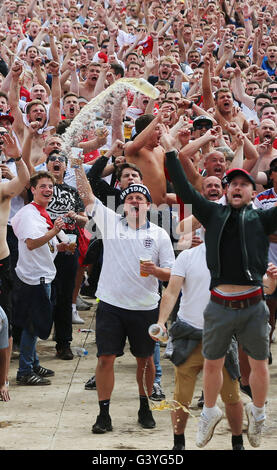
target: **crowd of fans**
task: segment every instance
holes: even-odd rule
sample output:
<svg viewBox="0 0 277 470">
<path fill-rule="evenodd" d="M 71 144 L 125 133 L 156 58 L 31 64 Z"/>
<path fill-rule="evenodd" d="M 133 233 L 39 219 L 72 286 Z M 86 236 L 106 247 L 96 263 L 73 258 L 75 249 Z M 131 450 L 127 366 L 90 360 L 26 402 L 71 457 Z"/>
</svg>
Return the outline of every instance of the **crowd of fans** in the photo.
<svg viewBox="0 0 277 470">
<path fill-rule="evenodd" d="M 244 169 L 256 184 L 252 203 L 257 209 L 267 210 L 277 203 L 277 13 L 275 1 L 195 0 L 82 0 L 4 0 L 0 7 L 0 165 L 2 179 L 0 186 L 0 232 L 1 236 L 0 263 L 0 398 L 9 401 L 8 375 L 11 350 L 19 347 L 20 355 L 17 383 L 23 385 L 48 385 L 54 372 L 41 366 L 35 350 L 36 337 L 48 338 L 53 324 L 57 358 L 71 360 L 72 323 L 84 323 L 78 312 L 89 307 L 79 293 L 95 298 L 103 256 L 103 245 L 85 228 L 93 213 L 87 210 L 89 189 L 84 189 L 75 173 L 72 157 L 63 151 L 65 133 L 80 117 L 81 110 L 124 77 L 136 84 L 117 99 L 111 94 L 111 110 L 107 115 L 100 102 L 98 116 L 93 115 L 89 131 L 80 131 L 74 145 L 82 151 L 83 176 L 96 197 L 107 207 L 109 195 L 116 199 L 115 208 L 121 203 L 120 191 L 135 183 L 147 187 L 153 207 L 150 221 L 162 214 L 161 224 L 170 237 L 175 255 L 203 243 L 203 234 L 178 195 L 166 168 L 167 136 L 179 153 L 178 158 L 189 181 L 206 199 L 224 204 L 227 171 L 235 168 Z M 42 298 L 47 312 L 49 302 L 55 307 L 44 325 L 31 323 L 36 331 L 25 328 L 29 310 L 35 311 Z M 153 362 L 156 375 L 152 391 L 153 399 L 161 400 L 164 396 L 161 388 L 160 349 L 156 343 Z M 274 341 L 277 295 L 274 290 L 266 299 L 270 314 L 270 342 Z M 46 218 L 49 230 L 42 244 L 27 241 L 44 235 L 37 227 L 36 203 L 42 217 Z M 55 254 L 44 271 L 38 267 L 45 258 L 35 258 L 34 252 L 43 246 Z M 273 233 L 269 238 L 268 261 L 277 266 L 277 238 Z M 149 266 L 147 273 L 159 279 L 160 293 L 168 278 L 162 279 L 156 267 Z M 240 374 L 240 387 L 250 395 L 249 376 Z M 157 90 L 157 98 L 149 94 L 145 81 Z M 68 248 L 68 235 L 76 235 L 76 244 Z M 46 178 L 49 186 L 40 188 L 40 181 Z M 49 283 L 54 287 L 51 294 L 44 285 Z M 240 350 L 241 365 L 247 360 Z M 35 293 L 25 288 L 39 286 Z M 103 432 L 100 424 L 94 432 Z"/>
</svg>

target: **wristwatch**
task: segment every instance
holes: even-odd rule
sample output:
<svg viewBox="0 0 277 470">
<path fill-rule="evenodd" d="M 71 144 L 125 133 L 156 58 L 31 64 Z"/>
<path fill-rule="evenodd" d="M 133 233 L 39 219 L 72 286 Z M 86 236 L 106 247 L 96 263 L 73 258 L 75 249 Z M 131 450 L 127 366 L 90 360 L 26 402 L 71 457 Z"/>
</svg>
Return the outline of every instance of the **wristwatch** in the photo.
<svg viewBox="0 0 277 470">
<path fill-rule="evenodd" d="M 189 108 L 191 109 L 194 104 L 195 104 L 194 101 L 191 101 L 188 107 Z"/>
</svg>

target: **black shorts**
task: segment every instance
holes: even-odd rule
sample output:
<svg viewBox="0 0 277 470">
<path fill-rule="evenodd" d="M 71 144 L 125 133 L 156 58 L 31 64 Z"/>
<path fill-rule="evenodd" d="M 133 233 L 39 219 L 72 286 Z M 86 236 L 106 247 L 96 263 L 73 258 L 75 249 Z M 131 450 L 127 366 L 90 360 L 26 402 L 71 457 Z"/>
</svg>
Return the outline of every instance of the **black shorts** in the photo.
<svg viewBox="0 0 277 470">
<path fill-rule="evenodd" d="M 10 261 L 10 256 L 0 260 L 0 305 L 5 312 L 8 319 L 9 329 L 9 338 L 11 335 L 11 324 L 12 304 L 12 300 L 11 296 L 12 292 L 12 279 Z"/>
<path fill-rule="evenodd" d="M 149 336 L 148 329 L 150 325 L 157 322 L 159 311 L 158 307 L 153 310 L 129 310 L 113 306 L 104 302 L 100 301 L 96 314 L 96 334 L 97 356 L 110 355 L 123 356 L 126 340 L 128 337 L 131 353 L 136 357 L 148 357 L 154 354 L 155 341 Z"/>
</svg>

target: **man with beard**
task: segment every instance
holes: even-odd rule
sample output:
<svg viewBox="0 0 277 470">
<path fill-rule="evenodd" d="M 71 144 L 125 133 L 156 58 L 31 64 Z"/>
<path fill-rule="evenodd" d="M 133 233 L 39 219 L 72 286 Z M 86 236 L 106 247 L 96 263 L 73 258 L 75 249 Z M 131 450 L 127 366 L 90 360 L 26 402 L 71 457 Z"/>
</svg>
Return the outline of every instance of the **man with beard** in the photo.
<svg viewBox="0 0 277 470">
<path fill-rule="evenodd" d="M 252 391 L 253 403 L 248 403 L 245 408 L 248 421 L 248 429 L 247 433 L 250 444 L 254 447 L 260 447 L 262 429 L 265 421 L 265 405 L 269 382 L 268 364 L 269 350 L 269 342 L 268 309 L 263 299 L 263 276 L 267 270 L 268 246 L 268 236 L 276 231 L 277 226 L 276 207 L 263 211 L 254 210 L 250 204 L 256 190 L 255 181 L 248 172 L 240 168 L 230 170 L 227 175 L 227 205 L 217 204 L 206 200 L 189 183 L 177 158 L 174 140 L 163 134 L 162 142 L 166 152 L 168 170 L 177 193 L 185 203 L 191 204 L 193 213 L 206 229 L 205 240 L 207 255 L 207 263 L 211 276 L 210 290 L 211 299 L 204 312 L 203 346 L 204 364 L 204 405 L 199 424 L 196 444 L 199 448 L 205 446 L 212 436 L 215 427 L 222 418 L 222 412 L 216 405 L 217 396 L 222 386 L 222 369 L 225 357 L 232 335 L 236 334 L 238 341 L 247 353 L 251 370 L 249 382 Z"/>
<path fill-rule="evenodd" d="M 30 123 L 35 121 L 39 122 L 39 128 L 37 134 L 34 136 L 31 157 L 32 162 L 36 164 L 42 156 L 45 138 L 51 134 L 55 129 L 60 119 L 60 102 L 61 92 L 59 74 L 59 64 L 53 61 L 49 65 L 49 72 L 52 76 L 52 99 L 48 114 L 45 105 L 39 100 L 32 101 L 27 104 L 25 114 L 22 113 L 19 107 L 19 78 L 22 72 L 22 65 L 16 62 L 13 64 L 11 76 L 12 77 L 9 97 L 11 113 L 14 118 L 13 128 L 22 146 L 22 144 L 26 137 Z"/>
<path fill-rule="evenodd" d="M 153 85 L 158 81 L 162 80 L 164 81 L 165 80 L 171 82 L 172 80 L 171 76 L 172 74 L 172 65 L 173 61 L 172 58 L 167 57 L 163 57 L 160 61 L 158 71 L 158 76 L 151 75 L 148 77 L 148 81 Z"/>
</svg>

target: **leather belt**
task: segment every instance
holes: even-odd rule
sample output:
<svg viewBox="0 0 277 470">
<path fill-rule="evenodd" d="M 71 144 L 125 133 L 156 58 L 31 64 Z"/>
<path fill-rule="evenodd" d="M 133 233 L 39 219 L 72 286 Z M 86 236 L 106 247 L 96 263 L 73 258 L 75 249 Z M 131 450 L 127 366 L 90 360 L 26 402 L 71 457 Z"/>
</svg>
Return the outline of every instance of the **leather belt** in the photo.
<svg viewBox="0 0 277 470">
<path fill-rule="evenodd" d="M 211 295 L 211 301 L 232 309 L 244 309 L 256 304 L 262 300 L 263 296 L 259 293 L 258 295 L 251 297 L 239 300 L 228 300 L 222 297 L 218 297 L 213 295 Z"/>
</svg>

